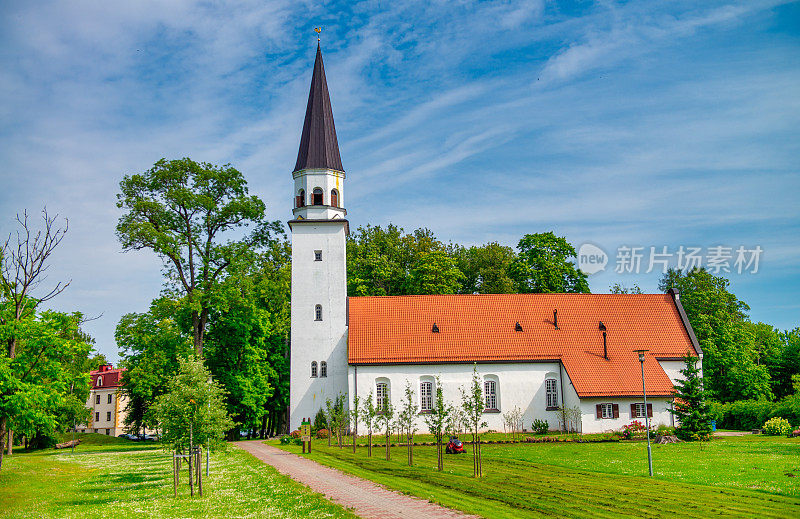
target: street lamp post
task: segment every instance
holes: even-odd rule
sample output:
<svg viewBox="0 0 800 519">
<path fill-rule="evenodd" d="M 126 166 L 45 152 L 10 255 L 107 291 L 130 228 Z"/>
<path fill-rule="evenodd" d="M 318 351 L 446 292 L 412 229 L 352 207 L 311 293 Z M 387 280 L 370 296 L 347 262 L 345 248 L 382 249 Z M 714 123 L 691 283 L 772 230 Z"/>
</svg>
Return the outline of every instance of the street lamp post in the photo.
<svg viewBox="0 0 800 519">
<path fill-rule="evenodd" d="M 649 415 L 647 405 L 646 392 L 643 366 L 645 358 L 645 353 L 649 350 L 634 350 L 638 355 L 641 367 L 641 372 L 643 392 L 644 402 L 644 411 L 646 423 L 647 447 L 648 458 L 649 474 L 652 478 L 653 474 L 652 455 L 651 449 L 650 438 Z"/>
</svg>

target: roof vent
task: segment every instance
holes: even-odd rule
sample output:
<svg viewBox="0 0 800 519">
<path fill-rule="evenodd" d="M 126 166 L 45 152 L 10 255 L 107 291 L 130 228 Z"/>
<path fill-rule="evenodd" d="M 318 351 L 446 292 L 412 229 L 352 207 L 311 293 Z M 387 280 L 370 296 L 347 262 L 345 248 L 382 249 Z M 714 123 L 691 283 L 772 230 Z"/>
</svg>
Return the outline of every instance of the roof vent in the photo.
<svg viewBox="0 0 800 519">
<path fill-rule="evenodd" d="M 440 331 L 436 323 L 433 323 L 432 329 L 432 333 L 439 333 Z"/>
<path fill-rule="evenodd" d="M 523 329 L 519 322 L 516 322 L 515 327 L 515 331 L 518 332 L 522 332 L 523 330 Z"/>
</svg>

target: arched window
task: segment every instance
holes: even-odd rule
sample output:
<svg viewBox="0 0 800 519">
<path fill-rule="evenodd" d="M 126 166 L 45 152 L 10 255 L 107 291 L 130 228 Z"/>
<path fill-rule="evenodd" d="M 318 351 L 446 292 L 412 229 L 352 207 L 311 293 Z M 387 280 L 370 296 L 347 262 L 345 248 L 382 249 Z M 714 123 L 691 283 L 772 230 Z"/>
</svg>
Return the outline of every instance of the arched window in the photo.
<svg viewBox="0 0 800 519">
<path fill-rule="evenodd" d="M 318 321 L 322 321 L 322 305 L 316 305 L 315 308 L 315 320 Z"/>
<path fill-rule="evenodd" d="M 320 188 L 316 188 L 313 190 L 312 197 L 312 205 L 324 205 L 324 197 L 323 190 Z"/>
<path fill-rule="evenodd" d="M 317 377 L 317 363 L 316 361 L 312 361 L 311 366 L 311 376 L 312 378 Z"/>
<path fill-rule="evenodd" d="M 325 361 L 321 361 L 320 364 L 320 377 L 327 377 L 327 362 Z"/>
<path fill-rule="evenodd" d="M 424 380 L 420 382 L 420 412 L 428 412 L 432 411 L 433 401 L 433 383 L 428 380 Z"/>
<path fill-rule="evenodd" d="M 103 382 L 102 383 L 103 379 L 102 376 L 98 376 L 96 382 L 96 386 L 98 387 L 102 386 Z"/>
<path fill-rule="evenodd" d="M 380 414 L 387 409 L 387 406 L 390 401 L 389 385 L 387 379 L 378 379 L 376 382 L 376 408 Z"/>
<path fill-rule="evenodd" d="M 304 207 L 305 205 L 305 190 L 301 189 L 298 194 L 296 198 L 296 207 Z"/>
<path fill-rule="evenodd" d="M 548 410 L 550 410 L 558 407 L 558 401 L 557 384 L 556 379 L 552 378 L 548 378 L 545 380 L 546 398 L 546 406 Z"/>
<path fill-rule="evenodd" d="M 485 410 L 490 411 L 495 411 L 499 410 L 498 404 L 497 391 L 497 384 L 496 380 L 488 379 L 484 379 L 484 388 Z"/>
<path fill-rule="evenodd" d="M 330 205 L 334 207 L 339 207 L 339 200 L 338 191 L 334 188 L 331 192 L 331 203 Z"/>
</svg>

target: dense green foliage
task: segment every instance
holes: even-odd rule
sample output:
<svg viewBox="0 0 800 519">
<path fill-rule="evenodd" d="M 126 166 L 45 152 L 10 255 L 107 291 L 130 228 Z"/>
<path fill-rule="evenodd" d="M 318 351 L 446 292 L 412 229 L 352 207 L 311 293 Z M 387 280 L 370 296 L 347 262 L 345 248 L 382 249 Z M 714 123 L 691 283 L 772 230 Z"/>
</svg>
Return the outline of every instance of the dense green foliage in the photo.
<svg viewBox="0 0 800 519">
<path fill-rule="evenodd" d="M 704 269 L 696 269 L 688 272 L 669 270 L 661 280 L 659 288 L 664 291 L 675 287 L 680 293 L 680 299 L 704 353 L 703 368 L 706 389 L 710 391 L 714 399 L 725 402 L 741 400 L 771 400 L 776 396 L 787 395 L 791 387 L 791 377 L 800 366 L 800 329 L 782 333 L 762 323 L 755 324 L 749 321 L 747 316 L 748 306 L 729 291 L 729 281 L 722 277 L 712 275 Z"/>
<path fill-rule="evenodd" d="M 0 342 L 6 345 L 13 336 L 15 343 L 15 356 L 10 357 L 6 348 L 0 349 L 0 416 L 6 419 L 8 429 L 15 432 L 17 443 L 25 442 L 32 447 L 54 444 L 55 433 L 87 421 L 89 411 L 84 407 L 89 393 L 89 372 L 100 359 L 90 357 L 93 340 L 79 328 L 84 317 L 79 313 L 65 313 L 46 310 L 39 312 L 35 301 L 30 302 L 18 321 L 8 318 L 14 307 L 6 301 L 0 299 Z"/>
<path fill-rule="evenodd" d="M 408 235 L 402 229 L 390 224 L 385 229 L 379 226 L 361 227 L 347 238 L 347 260 L 348 294 L 352 296 L 473 293 L 589 292 L 586 277 L 571 260 L 575 255 L 575 250 L 564 238 L 556 237 L 552 232 L 526 235 L 518 242 L 518 252 L 494 242 L 481 246 L 464 247 L 456 244 L 446 244 L 438 240 L 429 229 L 419 229 Z"/>
<path fill-rule="evenodd" d="M 711 442 L 690 442 L 653 446 L 654 478 L 647 477 L 647 456 L 643 442 L 595 443 L 564 443 L 484 445 L 484 478 L 473 479 L 469 455 L 448 455 L 445 478 L 437 470 L 436 446 L 416 447 L 415 466 L 411 468 L 397 456 L 388 462 L 380 457 L 367 457 L 364 448 L 355 453 L 326 447 L 323 442 L 315 442 L 310 458 L 343 471 L 375 481 L 388 487 L 470 513 L 495 518 L 537 517 L 547 515 L 563 517 L 707 517 L 710 509 L 722 516 L 747 516 L 755 510 L 762 517 L 791 517 L 800 506 L 800 478 L 786 476 L 798 474 L 797 458 L 800 447 L 793 439 L 756 436 L 716 439 Z M 299 452 L 299 447 L 285 446 L 286 451 Z M 391 448 L 396 452 L 405 447 Z"/>
<path fill-rule="evenodd" d="M 792 427 L 788 420 L 780 417 L 773 417 L 766 421 L 763 426 L 763 433 L 767 435 L 778 436 L 788 436 L 792 431 Z"/>
</svg>

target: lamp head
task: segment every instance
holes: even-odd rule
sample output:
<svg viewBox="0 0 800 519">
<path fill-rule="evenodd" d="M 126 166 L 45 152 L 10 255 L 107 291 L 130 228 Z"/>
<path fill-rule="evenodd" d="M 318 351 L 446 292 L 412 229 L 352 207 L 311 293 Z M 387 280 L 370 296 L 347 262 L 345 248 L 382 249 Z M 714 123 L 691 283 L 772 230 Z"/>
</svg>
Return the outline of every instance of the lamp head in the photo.
<svg viewBox="0 0 800 519">
<path fill-rule="evenodd" d="M 645 353 L 650 350 L 642 349 L 640 350 L 634 350 L 634 352 L 638 354 L 639 359 L 641 363 L 643 363 L 645 358 Z"/>
</svg>

